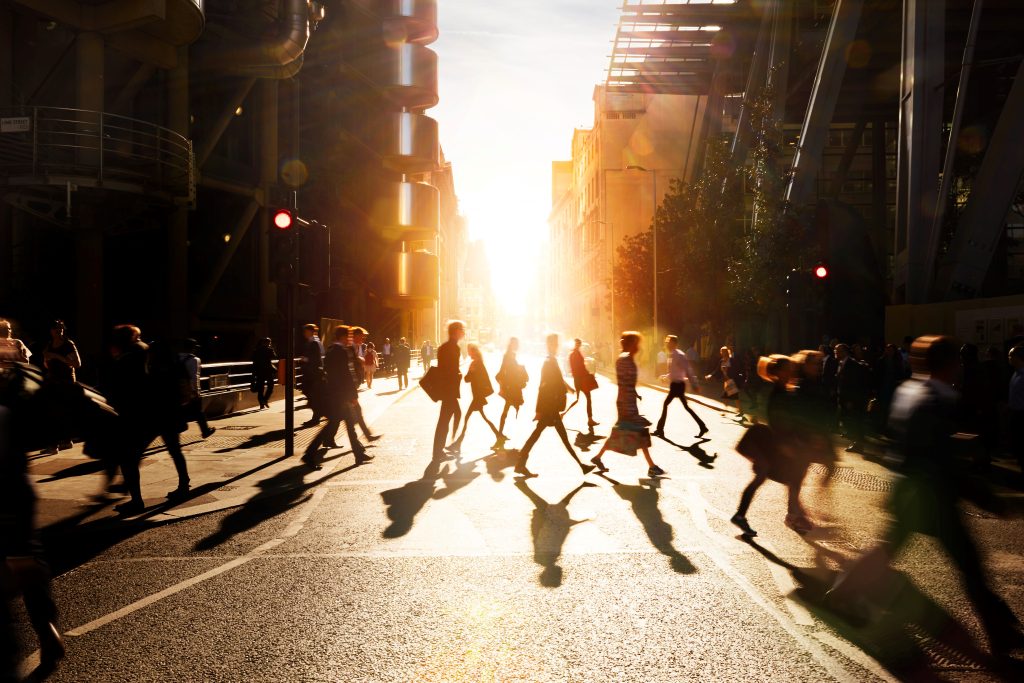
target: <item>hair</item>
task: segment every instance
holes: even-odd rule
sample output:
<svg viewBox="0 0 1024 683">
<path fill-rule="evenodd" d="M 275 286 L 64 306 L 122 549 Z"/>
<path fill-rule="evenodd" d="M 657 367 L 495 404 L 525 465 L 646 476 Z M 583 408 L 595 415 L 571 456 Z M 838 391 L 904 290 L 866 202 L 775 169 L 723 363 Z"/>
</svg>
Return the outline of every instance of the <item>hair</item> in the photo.
<svg viewBox="0 0 1024 683">
<path fill-rule="evenodd" d="M 1010 350 L 1008 355 L 1013 358 L 1024 361 L 1024 345 L 1015 346 Z"/>
<path fill-rule="evenodd" d="M 801 350 L 790 359 L 798 368 L 801 374 L 805 377 L 807 376 L 809 367 L 814 366 L 820 367 L 825 355 L 823 352 L 816 350 Z"/>
<path fill-rule="evenodd" d="M 303 330 L 311 331 L 315 334 L 319 333 L 319 328 L 316 324 L 312 323 L 307 324 L 303 325 Z"/>
<path fill-rule="evenodd" d="M 922 374 L 926 373 L 931 374 L 944 371 L 950 367 L 959 364 L 959 349 L 951 337 L 940 335 L 928 335 L 917 338 L 913 343 L 910 354 L 911 360 L 911 366 L 914 372 Z"/>
<path fill-rule="evenodd" d="M 447 323 L 447 331 L 449 337 L 453 336 L 457 330 L 465 330 L 465 323 L 461 320 L 452 320 Z"/>
<path fill-rule="evenodd" d="M 371 349 L 375 349 L 375 346 L 373 342 L 372 341 L 367 343 L 367 348 Z"/>
<path fill-rule="evenodd" d="M 183 347 L 185 351 L 190 353 L 195 351 L 199 348 L 199 344 L 195 339 L 191 338 L 186 338 L 183 342 Z"/>
<path fill-rule="evenodd" d="M 970 343 L 962 345 L 959 351 L 959 354 L 961 362 L 966 365 L 971 365 L 977 363 L 979 360 L 979 351 L 977 346 Z"/>
<path fill-rule="evenodd" d="M 574 341 L 574 345 L 578 346 L 582 345 L 582 340 L 579 338 L 574 338 L 573 343 Z"/>
<path fill-rule="evenodd" d="M 335 340 L 343 341 L 346 340 L 351 332 L 351 328 L 346 325 L 339 325 L 334 328 L 333 333 Z"/>
<path fill-rule="evenodd" d="M 513 344 L 518 344 L 518 338 L 513 336 L 514 337 L 510 337 L 507 347 L 507 350 L 511 350 Z"/>
<path fill-rule="evenodd" d="M 624 352 L 631 348 L 635 347 L 642 340 L 642 335 L 636 331 L 625 331 L 621 334 L 620 341 L 620 348 Z"/>
<path fill-rule="evenodd" d="M 850 354 L 851 350 L 849 345 L 844 343 L 840 343 L 835 345 L 834 350 L 838 353 L 841 349 L 848 354 Z"/>
<path fill-rule="evenodd" d="M 6 336 L 11 334 L 12 330 L 12 325 L 8 320 L 4 319 L 0 319 L 0 333 L 2 333 Z"/>
<path fill-rule="evenodd" d="M 402 343 L 406 343 L 406 337 L 402 336 L 404 337 L 400 337 L 399 342 Z"/>
<path fill-rule="evenodd" d="M 470 357 L 474 359 L 478 359 L 482 357 L 481 351 L 479 345 L 476 343 L 469 343 L 467 346 L 467 352 Z"/>
<path fill-rule="evenodd" d="M 731 358 L 733 354 L 732 353 L 731 349 L 727 346 L 722 346 L 719 351 L 720 355 L 724 354 L 728 357 Z"/>
<path fill-rule="evenodd" d="M 264 337 L 258 340 L 258 344 L 261 346 L 265 346 L 269 347 L 272 346 L 272 339 L 269 337 Z"/>
<path fill-rule="evenodd" d="M 671 334 L 665 336 L 664 340 L 666 344 L 670 343 L 674 343 L 678 345 L 678 336 L 676 335 L 671 335 Z"/>
<path fill-rule="evenodd" d="M 130 324 L 121 324 L 114 327 L 111 342 L 112 346 L 123 351 L 139 341 L 141 334 L 141 330 L 137 326 Z"/>
<path fill-rule="evenodd" d="M 546 343 L 550 344 L 553 343 L 557 345 L 560 336 L 556 333 L 550 333 L 545 336 Z"/>
<path fill-rule="evenodd" d="M 368 336 L 368 331 L 364 328 L 360 326 L 354 326 L 350 328 L 352 334 L 358 336 Z"/>
<path fill-rule="evenodd" d="M 51 330 L 60 328 L 61 329 L 66 329 L 66 325 L 64 321 L 60 319 L 56 319 L 51 322 L 50 327 Z"/>
<path fill-rule="evenodd" d="M 771 383 L 777 383 L 779 380 L 779 374 L 793 365 L 793 359 L 787 356 L 780 354 L 773 354 L 770 356 L 763 356 L 759 358 L 757 366 L 757 374 L 764 380 Z"/>
</svg>

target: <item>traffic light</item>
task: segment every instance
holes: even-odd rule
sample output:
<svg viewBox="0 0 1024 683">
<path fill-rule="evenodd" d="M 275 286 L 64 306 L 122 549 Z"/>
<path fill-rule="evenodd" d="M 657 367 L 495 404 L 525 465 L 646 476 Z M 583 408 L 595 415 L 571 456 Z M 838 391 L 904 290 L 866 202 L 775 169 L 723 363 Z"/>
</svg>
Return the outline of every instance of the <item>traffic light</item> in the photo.
<svg viewBox="0 0 1024 683">
<path fill-rule="evenodd" d="M 272 222 L 275 228 L 282 230 L 289 230 L 293 224 L 293 217 L 291 209 L 281 208 L 276 210 L 273 216 Z"/>
<path fill-rule="evenodd" d="M 814 276 L 820 280 L 828 279 L 829 273 L 828 267 L 823 264 L 818 264 L 814 269 Z"/>
</svg>

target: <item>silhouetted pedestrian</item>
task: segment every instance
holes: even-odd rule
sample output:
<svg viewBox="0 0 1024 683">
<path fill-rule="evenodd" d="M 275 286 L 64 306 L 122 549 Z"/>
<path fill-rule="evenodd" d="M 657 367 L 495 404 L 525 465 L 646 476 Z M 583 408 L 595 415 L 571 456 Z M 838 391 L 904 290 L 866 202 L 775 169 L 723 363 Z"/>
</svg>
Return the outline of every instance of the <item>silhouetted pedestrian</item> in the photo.
<svg viewBox="0 0 1024 683">
<path fill-rule="evenodd" d="M 641 335 L 637 332 L 626 331 L 622 334 L 620 344 L 622 351 L 616 363 L 616 379 L 618 387 L 617 406 L 618 419 L 609 436 L 598 453 L 591 462 L 603 471 L 607 470 L 601 459 L 605 452 L 609 450 L 631 456 L 635 456 L 638 449 L 642 451 L 649 468 L 647 476 L 654 477 L 664 475 L 665 471 L 655 464 L 650 455 L 651 439 L 648 430 L 650 422 L 639 413 L 638 404 L 639 395 L 636 390 L 638 371 L 634 357 L 640 351 Z"/>
<path fill-rule="evenodd" d="M 1004 657 L 1009 649 L 1024 645 L 1020 622 L 1003 600 L 994 593 L 988 583 L 978 550 L 965 523 L 957 501 L 961 496 L 963 475 L 958 465 L 953 439 L 956 427 L 957 393 L 953 386 L 959 371 L 958 348 L 951 338 L 939 336 L 919 337 L 911 347 L 910 360 L 916 375 L 927 375 L 928 379 L 911 379 L 901 385 L 894 396 L 890 424 L 903 456 L 903 477 L 897 480 L 889 499 L 891 521 L 881 543 L 858 559 L 837 580 L 827 597 L 832 604 L 854 606 L 865 600 L 888 571 L 888 566 L 915 532 L 935 537 L 959 569 L 968 596 L 974 605 L 995 657 Z M 1018 354 L 1018 361 L 1024 369 L 1024 359 Z"/>
<path fill-rule="evenodd" d="M 537 425 L 521 450 L 520 458 L 514 468 L 515 473 L 527 476 L 533 476 L 526 467 L 530 452 L 544 430 L 548 427 L 554 427 L 569 454 L 585 474 L 593 470 L 595 466 L 582 464 L 573 448 L 561 419 L 561 414 L 567 404 L 566 395 L 572 390 L 566 383 L 557 360 L 559 338 L 557 334 L 549 334 L 546 339 L 548 355 L 542 367 L 536 410 Z"/>
<path fill-rule="evenodd" d="M 439 417 L 435 430 L 432 453 L 435 460 L 445 459 L 445 447 L 450 425 L 453 437 L 461 419 L 461 408 L 459 404 L 461 376 L 459 371 L 460 357 L 459 342 L 465 337 L 465 323 L 456 319 L 447 324 L 448 340 L 437 349 L 438 394 L 440 403 Z M 429 347 L 429 342 L 424 342 L 424 348 Z M 429 367 L 429 361 L 425 361 L 425 367 Z"/>
<path fill-rule="evenodd" d="M 851 442 L 846 451 L 851 452 L 858 452 L 862 450 L 864 437 L 866 409 L 869 392 L 867 368 L 853 355 L 850 347 L 845 344 L 840 344 L 835 348 L 838 362 L 837 371 L 837 396 L 840 419 L 846 435 Z"/>
<path fill-rule="evenodd" d="M 252 356 L 253 389 L 257 395 L 260 410 L 269 408 L 269 400 L 272 394 L 277 375 L 277 371 L 273 362 L 278 358 L 272 345 L 272 341 L 268 336 L 259 340 Z"/>
<path fill-rule="evenodd" d="M 425 340 L 422 345 L 420 350 L 421 354 L 421 366 L 424 371 L 430 366 L 434 355 L 434 349 L 429 340 Z"/>
<path fill-rule="evenodd" d="M 465 413 L 462 432 L 453 444 L 448 449 L 448 453 L 459 454 L 468 427 L 468 423 L 473 413 L 477 411 L 494 434 L 496 441 L 493 449 L 501 448 L 505 442 L 501 434 L 484 412 L 488 397 L 494 393 L 490 378 L 487 372 L 482 354 L 477 344 L 472 343 L 468 345 L 468 354 L 471 360 L 469 367 L 465 376 L 465 382 L 470 384 L 472 395 L 472 401 Z"/>
<path fill-rule="evenodd" d="M 381 368 L 386 376 L 390 373 L 393 366 L 394 350 L 390 338 L 385 338 L 380 351 L 381 361 Z"/>
<path fill-rule="evenodd" d="M 664 429 L 666 421 L 668 408 L 673 400 L 678 399 L 686 410 L 698 425 L 699 431 L 696 438 L 702 438 L 708 431 L 707 426 L 688 404 L 686 396 L 687 381 L 694 382 L 696 375 L 692 369 L 686 356 L 678 347 L 678 338 L 674 335 L 668 335 L 665 339 L 665 343 L 668 360 L 668 372 L 666 376 L 669 381 L 669 392 L 664 402 L 661 415 L 654 436 L 664 437 Z"/>
<path fill-rule="evenodd" d="M 19 339 L 13 337 L 12 325 L 8 320 L 0 319 L 0 354 L 10 357 L 15 358 L 20 362 L 29 362 L 32 354 L 26 345 Z"/>
<path fill-rule="evenodd" d="M 120 325 L 114 328 L 110 346 L 113 362 L 103 386 L 105 395 L 119 416 L 117 459 L 131 501 L 119 505 L 114 508 L 123 514 L 140 514 L 145 508 L 141 492 L 139 462 L 147 445 L 152 439 L 151 423 L 152 417 L 149 408 L 149 386 L 146 367 L 148 347 L 141 341 L 139 328 L 132 325 Z"/>
<path fill-rule="evenodd" d="M 595 376 L 587 369 L 584 357 L 581 350 L 582 340 L 577 337 L 574 341 L 574 347 L 568 356 L 570 372 L 573 378 L 576 395 L 575 399 L 563 413 L 562 418 L 578 403 L 581 393 L 586 399 L 586 403 L 588 422 L 588 427 L 591 432 L 593 427 L 600 424 L 593 419 L 592 401 L 591 392 L 596 389 L 598 385 Z"/>
<path fill-rule="evenodd" d="M 167 342 L 156 342 L 149 347 L 147 367 L 149 390 L 151 394 L 149 401 L 150 419 L 152 432 L 160 436 L 172 459 L 178 478 L 177 488 L 167 494 L 168 498 L 178 498 L 186 496 L 190 489 L 190 478 L 179 435 L 187 429 L 186 411 L 192 395 L 192 386 L 186 364 Z M 145 445 L 154 439 L 151 435 Z"/>
<path fill-rule="evenodd" d="M 319 403 L 324 381 L 323 372 L 323 361 L 324 351 L 323 346 L 318 335 L 319 329 L 317 325 L 310 323 L 303 326 L 304 343 L 300 360 L 301 378 L 301 388 L 307 399 L 307 406 L 313 413 L 310 419 L 306 424 L 316 424 L 324 414 Z"/>
<path fill-rule="evenodd" d="M 523 392 L 528 382 L 528 374 L 524 366 L 518 363 L 516 355 L 519 348 L 519 340 L 513 336 L 509 341 L 506 352 L 503 357 L 501 366 L 495 378 L 499 385 L 499 394 L 505 401 L 498 429 L 501 438 L 507 441 L 508 437 L 503 433 L 509 410 L 514 409 L 518 417 L 519 408 L 524 404 Z"/>
<path fill-rule="evenodd" d="M 367 388 L 371 390 L 374 376 L 378 368 L 378 356 L 373 341 L 366 344 L 363 360 L 363 366 Z"/>
<path fill-rule="evenodd" d="M 402 337 L 399 342 L 395 347 L 393 353 L 393 361 L 396 369 L 399 390 L 409 387 L 409 383 L 408 374 L 411 362 L 411 349 L 405 337 Z"/>
<path fill-rule="evenodd" d="M 42 362 L 45 369 L 44 383 L 47 396 L 46 405 L 49 412 L 48 430 L 51 440 L 51 446 L 43 451 L 45 455 L 72 448 L 72 439 L 75 435 L 70 427 L 75 418 L 71 411 L 78 393 L 76 385 L 76 370 L 81 367 L 81 360 L 76 345 L 66 335 L 66 329 L 62 320 L 54 320 L 50 327 L 50 338 L 42 353 Z"/>
<path fill-rule="evenodd" d="M 349 342 L 350 366 L 353 372 L 354 380 L 357 391 L 360 384 L 366 380 L 367 372 L 364 357 L 369 347 L 366 341 L 368 335 L 367 330 L 358 326 L 350 328 Z M 354 419 L 368 440 L 372 442 L 377 440 L 381 436 L 372 434 L 365 420 L 357 392 L 356 399 L 352 409 Z"/>
<path fill-rule="evenodd" d="M 352 353 L 348 346 L 351 329 L 344 325 L 336 327 L 333 333 L 334 341 L 328 348 L 325 357 L 325 367 L 326 379 L 324 399 L 327 421 L 306 449 L 302 459 L 316 469 L 320 469 L 320 456 L 319 451 L 320 447 L 337 448 L 335 438 L 341 422 L 345 422 L 348 438 L 358 464 L 371 460 L 364 447 L 359 441 L 356 434 L 353 409 L 357 403 L 357 390 L 353 375 L 352 362 Z"/>
<path fill-rule="evenodd" d="M 201 380 L 202 364 L 201 360 L 197 355 L 200 346 L 197 341 L 191 338 L 185 340 L 181 357 L 188 379 L 188 400 L 185 406 L 185 421 L 194 421 L 199 426 L 202 438 L 206 439 L 217 430 L 210 427 L 203 411 L 201 392 Z"/>
</svg>

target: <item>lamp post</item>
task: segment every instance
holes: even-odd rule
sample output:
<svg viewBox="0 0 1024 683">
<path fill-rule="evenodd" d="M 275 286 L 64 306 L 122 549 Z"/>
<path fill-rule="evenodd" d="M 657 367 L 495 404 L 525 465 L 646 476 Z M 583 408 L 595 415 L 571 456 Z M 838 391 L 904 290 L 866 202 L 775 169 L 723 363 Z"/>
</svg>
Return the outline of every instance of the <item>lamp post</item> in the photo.
<svg viewBox="0 0 1024 683">
<path fill-rule="evenodd" d="M 658 199 L 656 183 L 656 169 L 650 169 L 637 165 L 627 165 L 626 170 L 636 170 L 651 173 L 652 181 L 652 261 L 653 283 L 653 320 L 654 336 L 657 337 L 659 324 L 658 315 L 658 262 L 656 214 L 658 203 Z M 651 343 L 658 343 L 656 339 Z M 656 374 L 659 368 L 655 367 Z M 655 366 L 657 362 L 655 353 Z"/>
</svg>

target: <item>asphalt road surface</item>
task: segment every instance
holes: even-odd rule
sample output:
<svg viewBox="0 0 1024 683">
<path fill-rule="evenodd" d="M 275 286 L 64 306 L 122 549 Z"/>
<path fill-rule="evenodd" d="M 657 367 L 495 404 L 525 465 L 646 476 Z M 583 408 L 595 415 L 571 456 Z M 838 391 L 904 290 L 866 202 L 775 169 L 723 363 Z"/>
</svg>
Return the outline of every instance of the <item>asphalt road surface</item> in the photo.
<svg viewBox="0 0 1024 683">
<path fill-rule="evenodd" d="M 744 542 L 728 521 L 751 469 L 732 449 L 742 431 L 729 414 L 705 406 L 695 407 L 711 429 L 708 440 L 696 440 L 696 427 L 677 403 L 671 408 L 666 440 L 655 440 L 654 458 L 669 474 L 654 481 L 641 458 L 607 455 L 608 474 L 582 476 L 550 429 L 531 455 L 532 480 L 513 477 L 514 453 L 492 454 L 493 437 L 483 421 L 472 422 L 461 460 L 429 462 L 436 407 L 416 388 L 378 412 L 373 426 L 383 434 L 371 463 L 356 468 L 348 448 L 330 451 L 321 472 L 312 472 L 297 459 L 253 476 L 258 493 L 236 507 L 135 528 L 83 555 L 69 552 L 81 538 L 50 539 L 52 555 L 73 554 L 53 583 L 69 645 L 67 657 L 52 681 L 655 681 L 994 680 L 985 660 L 986 644 L 953 567 L 932 538 L 916 537 L 883 587 L 884 601 L 867 625 L 852 626 L 820 604 L 838 568 L 873 542 L 886 522 L 882 507 L 894 477 L 883 465 L 845 454 L 833 486 L 821 487 L 821 471 L 811 470 L 803 498 L 821 528 L 803 538 L 783 526 L 786 493 L 779 484 L 765 484 L 748 514 L 757 542 Z M 997 591 L 1024 615 L 1024 525 L 1019 514 L 1002 519 L 967 508 Z M 604 379 L 594 397 L 598 427 L 588 436 L 582 403 L 564 420 L 585 459 L 593 456 L 614 420 L 614 386 Z M 510 449 L 521 445 L 532 428 L 533 383 L 525 407 L 507 428 Z M 655 422 L 664 394 L 644 388 L 641 410 Z M 496 423 L 502 401 L 495 395 L 486 409 Z M 33 643 L 26 631 L 25 667 L 31 668 Z M 1003 488 L 998 493 L 1013 507 L 1020 494 Z M 393 389 L 394 380 L 378 380 L 373 391 Z"/>
</svg>

